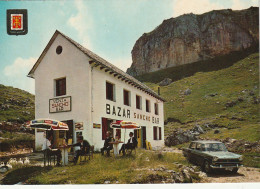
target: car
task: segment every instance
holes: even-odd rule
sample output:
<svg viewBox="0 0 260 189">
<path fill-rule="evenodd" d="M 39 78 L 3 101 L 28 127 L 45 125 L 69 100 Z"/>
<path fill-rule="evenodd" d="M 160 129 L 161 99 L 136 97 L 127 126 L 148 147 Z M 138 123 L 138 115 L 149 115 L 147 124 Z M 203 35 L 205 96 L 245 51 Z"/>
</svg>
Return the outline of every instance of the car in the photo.
<svg viewBox="0 0 260 189">
<path fill-rule="evenodd" d="M 215 170 L 219 169 L 231 171 L 234 173 L 238 172 L 239 167 L 243 166 L 242 163 L 242 156 L 228 151 L 223 143 L 218 141 L 199 140 L 197 141 L 192 141 L 189 146 L 188 148 L 184 148 L 183 150 L 183 154 L 189 161 L 202 167 L 202 168 L 205 172 L 209 173 Z"/>
</svg>

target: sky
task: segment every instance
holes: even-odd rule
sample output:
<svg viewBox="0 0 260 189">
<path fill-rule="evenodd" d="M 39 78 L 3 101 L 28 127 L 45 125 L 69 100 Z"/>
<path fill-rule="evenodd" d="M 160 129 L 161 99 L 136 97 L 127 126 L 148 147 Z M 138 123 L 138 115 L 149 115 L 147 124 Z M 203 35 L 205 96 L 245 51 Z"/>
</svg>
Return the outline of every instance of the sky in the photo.
<svg viewBox="0 0 260 189">
<path fill-rule="evenodd" d="M 258 6 L 258 0 L 101 0 L 53 1 L 0 1 L 0 84 L 11 86 L 22 89 L 34 94 L 34 79 L 28 78 L 27 75 L 32 67 L 39 57 L 45 47 L 56 30 L 60 31 L 88 49 L 94 52 L 116 66 L 125 71 L 130 67 L 132 62 L 131 51 L 137 39 L 144 33 L 148 33 L 154 29 L 166 19 L 179 16 L 186 13 L 201 14 L 213 10 L 230 8 L 234 10 L 238 10 L 248 8 L 251 6 Z M 28 9 L 28 34 L 22 36 L 8 35 L 6 27 L 6 9 Z"/>
</svg>

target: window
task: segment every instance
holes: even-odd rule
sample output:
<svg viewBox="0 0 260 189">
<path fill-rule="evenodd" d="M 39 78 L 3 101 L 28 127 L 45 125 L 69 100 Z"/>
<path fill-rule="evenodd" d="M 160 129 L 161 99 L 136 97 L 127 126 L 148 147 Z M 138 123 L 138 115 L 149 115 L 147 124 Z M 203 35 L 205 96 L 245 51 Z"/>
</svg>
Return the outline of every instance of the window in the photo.
<svg viewBox="0 0 260 189">
<path fill-rule="evenodd" d="M 106 83 L 106 99 L 108 100 L 115 101 L 115 85 L 111 83 L 107 82 Z"/>
<path fill-rule="evenodd" d="M 62 46 L 58 46 L 56 49 L 56 52 L 58 55 L 62 53 Z"/>
<path fill-rule="evenodd" d="M 155 103 L 154 106 L 155 111 L 155 115 L 159 115 L 158 108 L 158 103 Z"/>
<path fill-rule="evenodd" d="M 146 112 L 150 112 L 150 101 L 148 100 L 146 100 Z"/>
<path fill-rule="evenodd" d="M 162 139 L 161 127 L 159 127 L 159 140 L 163 140 Z"/>
<path fill-rule="evenodd" d="M 66 78 L 61 78 L 63 79 L 57 79 L 56 82 L 56 96 L 59 96 L 66 95 Z"/>
<path fill-rule="evenodd" d="M 136 109 L 141 109 L 139 110 L 143 109 L 141 107 L 141 96 L 137 95 L 136 96 Z"/>
<path fill-rule="evenodd" d="M 153 129 L 154 140 L 157 140 L 157 128 L 159 127 L 154 126 Z"/>
<path fill-rule="evenodd" d="M 199 150 L 200 152 L 201 148 L 201 143 L 197 143 L 196 148 L 196 150 Z"/>
<path fill-rule="evenodd" d="M 196 143 L 192 142 L 189 147 L 191 149 L 195 149 L 196 145 Z"/>
<path fill-rule="evenodd" d="M 124 104 L 125 105 L 130 106 L 130 92 L 126 90 L 123 90 Z"/>
<path fill-rule="evenodd" d="M 155 126 L 153 128 L 153 132 L 154 140 L 162 140 L 162 132 L 161 127 Z"/>
</svg>

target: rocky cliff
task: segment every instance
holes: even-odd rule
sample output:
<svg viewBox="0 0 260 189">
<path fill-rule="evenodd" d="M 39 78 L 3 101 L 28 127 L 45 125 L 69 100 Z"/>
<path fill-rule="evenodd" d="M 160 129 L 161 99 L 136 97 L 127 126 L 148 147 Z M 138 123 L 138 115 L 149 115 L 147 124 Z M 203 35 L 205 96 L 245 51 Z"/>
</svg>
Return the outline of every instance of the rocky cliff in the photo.
<svg viewBox="0 0 260 189">
<path fill-rule="evenodd" d="M 174 18 L 164 20 L 162 24 L 149 33 L 144 33 L 136 42 L 132 50 L 132 60 L 133 62 L 130 68 L 128 68 L 127 73 L 134 76 L 167 68 L 190 63 L 202 60 L 206 60 L 220 55 L 224 55 L 234 51 L 240 51 L 252 47 L 258 47 L 259 35 L 259 7 L 252 7 L 248 9 L 236 11 L 230 9 L 222 10 L 215 10 L 201 15 L 187 14 Z"/>
</svg>

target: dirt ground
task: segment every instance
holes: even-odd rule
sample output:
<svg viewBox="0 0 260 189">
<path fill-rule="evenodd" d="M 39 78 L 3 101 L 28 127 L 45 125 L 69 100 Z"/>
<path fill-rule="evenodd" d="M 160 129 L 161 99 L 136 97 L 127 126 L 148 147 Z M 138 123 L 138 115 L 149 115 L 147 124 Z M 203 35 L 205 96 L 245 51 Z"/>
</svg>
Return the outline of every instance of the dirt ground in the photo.
<svg viewBox="0 0 260 189">
<path fill-rule="evenodd" d="M 209 174 L 205 177 L 203 178 L 202 183 L 233 183 L 252 182 L 260 182 L 260 169 L 258 168 L 244 167 L 240 167 L 242 168 L 239 168 L 238 172 L 234 174 L 234 173 L 227 172 L 223 171 L 219 171 L 215 173 Z"/>
</svg>

